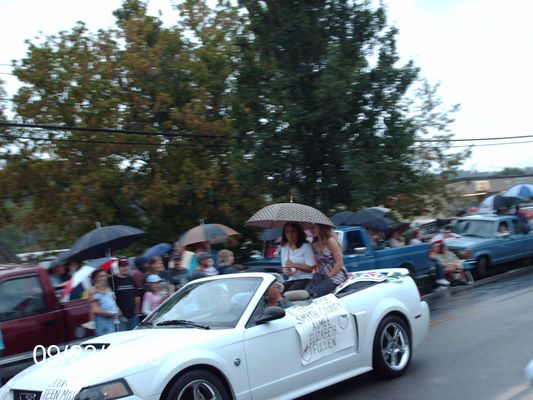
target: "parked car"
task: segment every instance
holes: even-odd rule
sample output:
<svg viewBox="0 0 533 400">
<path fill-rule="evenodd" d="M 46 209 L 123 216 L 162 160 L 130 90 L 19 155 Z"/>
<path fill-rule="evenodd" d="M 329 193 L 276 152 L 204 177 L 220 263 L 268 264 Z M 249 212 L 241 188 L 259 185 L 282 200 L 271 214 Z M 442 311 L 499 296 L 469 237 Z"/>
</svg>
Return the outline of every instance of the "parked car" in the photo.
<svg viewBox="0 0 533 400">
<path fill-rule="evenodd" d="M 0 326 L 4 338 L 5 348 L 0 359 L 0 378 L 4 379 L 33 363 L 33 356 L 36 346 L 42 346 L 47 347 L 53 345 L 63 346 L 71 342 L 89 336 L 91 332 L 80 326 L 89 320 L 89 312 L 90 306 L 88 300 L 75 300 L 65 303 L 59 302 L 46 269 L 39 267 L 7 264 L 0 266 Z"/>
<path fill-rule="evenodd" d="M 533 256 L 533 232 L 524 233 L 517 217 L 513 215 L 474 215 L 458 219 L 451 231 L 461 237 L 447 239 L 446 244 L 458 257 L 464 260 L 465 269 L 473 269 L 479 277 L 485 276 L 489 268 L 494 265 L 521 259 Z M 500 224 L 506 224 L 508 232 L 500 232 Z"/>
<path fill-rule="evenodd" d="M 335 230 L 341 243 L 341 248 L 344 255 L 344 263 L 349 272 L 354 272 L 373 269 L 390 268 L 407 268 L 413 277 L 417 276 L 428 275 L 430 271 L 429 250 L 428 244 L 412 245 L 393 248 L 375 248 L 368 233 L 367 229 L 361 226 L 338 226 Z M 281 262 L 279 256 L 274 257 L 254 260 L 245 264 L 248 269 L 257 271 L 264 270 L 270 272 L 281 272 Z"/>
<path fill-rule="evenodd" d="M 269 273 L 239 273 L 206 278 L 190 282 L 163 303 L 134 330 L 109 334 L 83 342 L 79 349 L 71 349 L 25 370 L 8 382 L 0 391 L 0 398 L 30 398 L 21 395 L 34 394 L 35 398 L 48 399 L 52 392 L 60 398 L 99 398 L 112 400 L 122 397 L 145 399 L 171 399 L 194 398 L 239 399 L 295 398 L 373 369 L 383 377 L 397 377 L 408 369 L 415 348 L 427 335 L 429 323 L 429 306 L 421 300 L 416 285 L 405 269 L 385 270 L 386 276 L 374 273 L 345 285 L 337 295 L 330 294 L 313 300 L 302 301 L 285 309 L 278 307 L 266 307 L 264 294 L 277 279 Z"/>
</svg>

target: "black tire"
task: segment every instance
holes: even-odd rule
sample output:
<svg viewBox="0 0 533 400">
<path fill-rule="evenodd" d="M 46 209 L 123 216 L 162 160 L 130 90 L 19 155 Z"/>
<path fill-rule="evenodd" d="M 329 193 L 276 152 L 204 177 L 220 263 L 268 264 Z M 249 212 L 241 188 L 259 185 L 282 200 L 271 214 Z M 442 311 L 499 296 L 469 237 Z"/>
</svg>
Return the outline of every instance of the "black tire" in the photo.
<svg viewBox="0 0 533 400">
<path fill-rule="evenodd" d="M 211 372 L 203 370 L 195 370 L 186 373 L 179 378 L 173 385 L 169 391 L 166 400 L 191 400 L 200 398 L 207 400 L 229 400 L 230 398 L 223 383 L 216 375 Z"/>
<path fill-rule="evenodd" d="M 476 263 L 476 274 L 478 279 L 485 277 L 487 273 L 487 270 L 489 266 L 489 261 L 487 257 L 485 256 L 480 256 Z"/>
<path fill-rule="evenodd" d="M 404 268 L 408 270 L 411 278 L 415 279 L 416 277 L 415 267 L 412 265 L 406 264 L 404 264 L 400 266 L 400 268 Z"/>
<path fill-rule="evenodd" d="M 380 376 L 384 378 L 394 378 L 400 376 L 408 369 L 411 360 L 412 350 L 409 332 L 406 324 L 400 317 L 393 315 L 389 315 L 384 318 L 379 325 L 374 339 L 373 348 L 373 370 Z"/>
</svg>

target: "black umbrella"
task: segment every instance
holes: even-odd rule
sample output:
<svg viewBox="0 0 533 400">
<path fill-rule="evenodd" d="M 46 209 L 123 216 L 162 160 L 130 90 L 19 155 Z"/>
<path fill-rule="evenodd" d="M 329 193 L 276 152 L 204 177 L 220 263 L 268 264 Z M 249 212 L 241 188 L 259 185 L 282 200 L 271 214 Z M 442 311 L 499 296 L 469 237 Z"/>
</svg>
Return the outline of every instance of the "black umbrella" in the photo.
<svg viewBox="0 0 533 400">
<path fill-rule="evenodd" d="M 366 208 L 355 212 L 349 211 L 342 211 L 332 216 L 331 219 L 336 225 L 357 225 L 368 226 L 368 224 L 380 224 L 385 220 L 384 216 L 385 212 L 382 210 L 374 208 Z"/>
<path fill-rule="evenodd" d="M 78 239 L 67 253 L 60 256 L 63 262 L 87 260 L 107 256 L 112 252 L 126 247 L 138 240 L 146 233 L 142 230 L 126 225 L 112 225 L 110 226 L 97 228 L 85 234 Z"/>
<path fill-rule="evenodd" d="M 362 225 L 366 227 L 367 228 L 369 228 L 380 231 L 385 231 L 389 230 L 393 222 L 393 221 L 387 218 L 383 217 L 379 218 L 377 218 L 373 220 Z"/>
<path fill-rule="evenodd" d="M 505 208 L 510 208 L 516 203 L 517 199 L 516 197 L 504 196 L 502 191 L 502 193 L 492 195 L 485 198 L 480 204 L 478 208 L 478 212 L 482 214 L 485 213 L 491 213 L 500 209 Z"/>
</svg>

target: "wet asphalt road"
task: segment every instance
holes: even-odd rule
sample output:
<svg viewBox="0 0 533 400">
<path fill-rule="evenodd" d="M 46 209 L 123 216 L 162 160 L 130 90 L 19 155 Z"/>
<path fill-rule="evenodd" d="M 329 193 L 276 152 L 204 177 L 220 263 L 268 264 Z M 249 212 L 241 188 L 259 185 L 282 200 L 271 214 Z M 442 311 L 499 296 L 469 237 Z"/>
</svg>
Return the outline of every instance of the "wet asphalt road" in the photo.
<svg viewBox="0 0 533 400">
<path fill-rule="evenodd" d="M 371 373 L 357 377 L 306 396 L 300 400 L 332 399 L 413 400 L 432 399 L 473 400 L 520 400 L 533 399 L 533 387 L 526 381 L 524 368 L 533 357 L 533 264 L 479 281 L 473 285 L 453 288 L 428 294 L 424 298 L 430 306 L 431 314 L 430 330 L 426 341 L 416 349 L 409 369 L 404 376 L 393 380 L 380 380 Z"/>
</svg>

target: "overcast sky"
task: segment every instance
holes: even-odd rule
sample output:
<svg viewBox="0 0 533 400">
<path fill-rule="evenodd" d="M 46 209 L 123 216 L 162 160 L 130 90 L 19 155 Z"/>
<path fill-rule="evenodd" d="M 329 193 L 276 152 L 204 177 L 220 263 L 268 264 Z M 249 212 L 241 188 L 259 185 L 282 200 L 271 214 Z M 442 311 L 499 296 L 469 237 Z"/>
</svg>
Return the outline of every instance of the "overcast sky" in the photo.
<svg viewBox="0 0 533 400">
<path fill-rule="evenodd" d="M 456 139 L 487 138 L 532 135 L 528 138 L 499 141 L 478 142 L 471 158 L 465 162 L 463 168 L 481 171 L 496 171 L 506 167 L 533 167 L 533 116 L 530 98 L 533 94 L 533 25 L 530 21 L 533 11 L 533 0 L 511 0 L 504 2 L 493 0 L 385 0 L 388 10 L 389 22 L 399 27 L 398 49 L 404 59 L 412 58 L 421 69 L 421 73 L 432 83 L 440 82 L 439 95 L 447 105 L 461 104 L 461 110 L 455 115 L 456 121 L 450 128 Z M 122 0 L 0 0 L 0 78 L 7 82 L 6 89 L 10 97 L 18 86 L 10 73 L 10 60 L 23 58 L 26 50 L 25 39 L 33 40 L 38 33 L 54 34 L 62 30 L 70 30 L 78 19 L 86 22 L 90 30 L 109 27 L 115 22 L 111 12 L 120 6 Z M 161 9 L 165 21 L 175 21 L 177 14 L 172 8 L 170 0 L 151 0 L 149 10 L 154 16 Z M 523 142 L 519 144 L 502 144 L 510 142 Z M 499 146 L 479 146 L 495 143 Z M 456 145 L 466 144 L 459 141 Z"/>
</svg>

